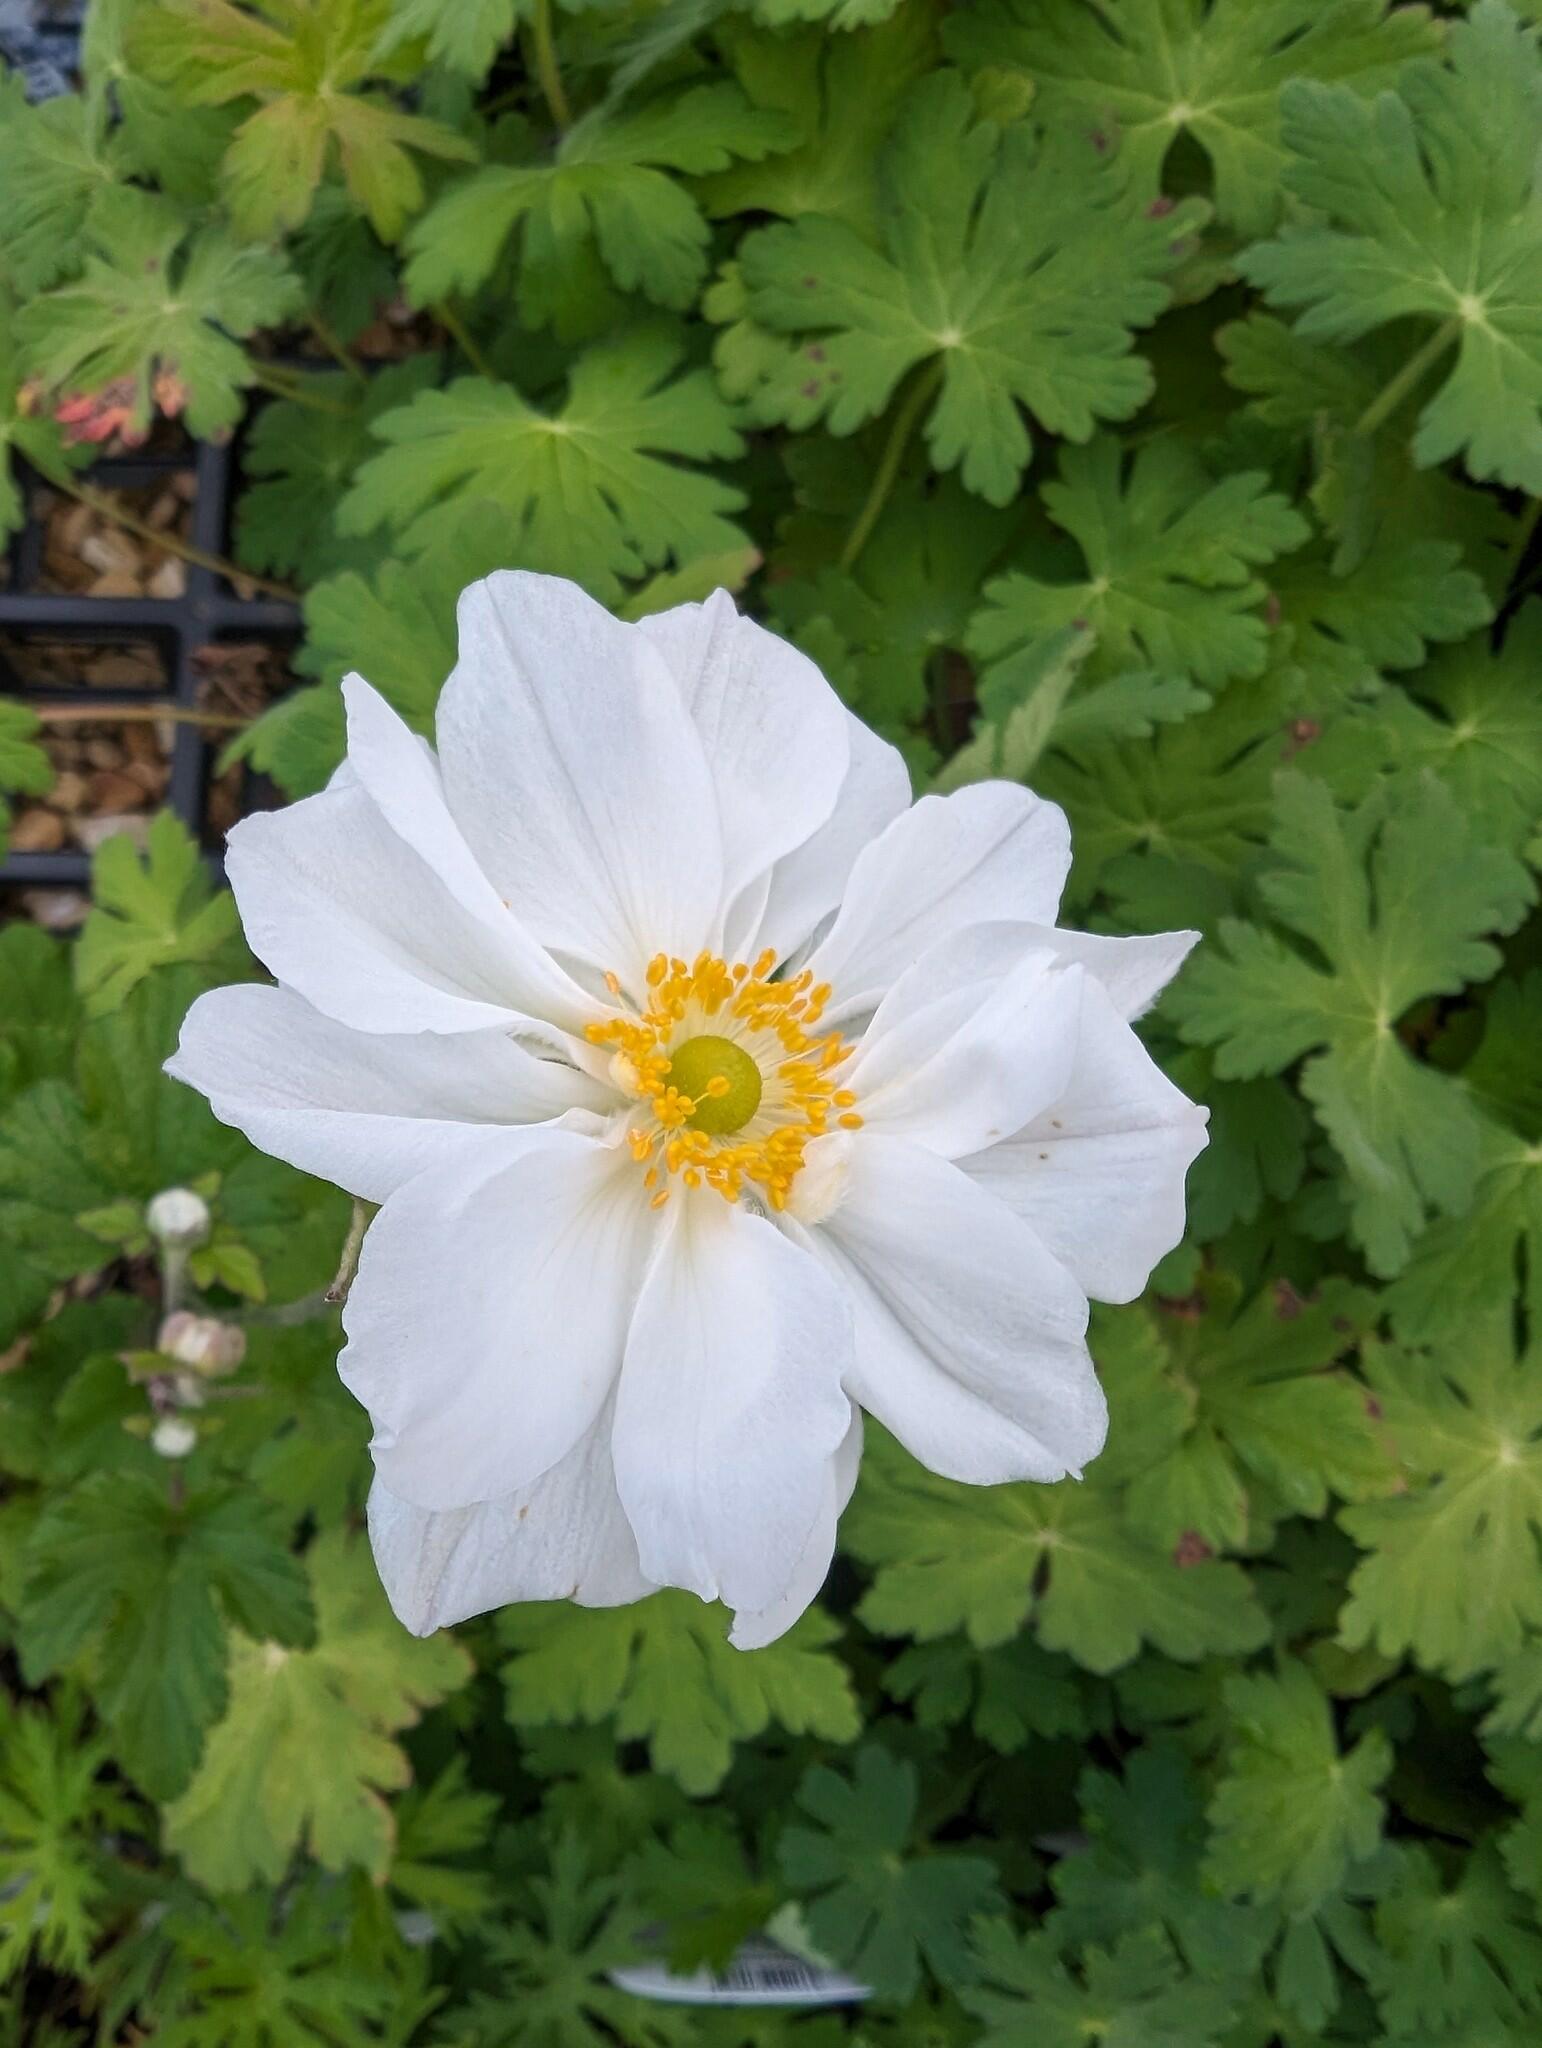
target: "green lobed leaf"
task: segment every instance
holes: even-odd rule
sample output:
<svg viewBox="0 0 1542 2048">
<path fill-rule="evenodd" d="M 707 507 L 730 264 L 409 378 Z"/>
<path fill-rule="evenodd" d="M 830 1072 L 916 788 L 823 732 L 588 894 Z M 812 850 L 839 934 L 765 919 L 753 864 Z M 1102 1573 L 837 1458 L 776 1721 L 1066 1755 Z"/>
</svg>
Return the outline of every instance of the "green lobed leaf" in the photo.
<svg viewBox="0 0 1542 2048">
<path fill-rule="evenodd" d="M 1534 143 L 1542 106 L 1542 63 L 1535 40 L 1503 0 L 1478 0 L 1467 19 L 1453 23 L 1445 43 L 1449 61 L 1423 60 L 1407 66 L 1391 90 L 1368 102 L 1343 85 L 1295 79 L 1281 93 L 1283 138 L 1294 160 L 1284 174 L 1288 188 L 1325 221 L 1291 228 L 1244 254 L 1242 272 L 1274 305 L 1305 308 L 1298 327 L 1308 339 L 1350 341 L 1393 320 L 1414 319 L 1422 325 L 1422 352 L 1407 355 L 1410 377 L 1455 349 L 1456 361 L 1420 410 L 1412 444 L 1416 461 L 1429 466 L 1460 455 L 1472 475 L 1535 492 L 1542 487 L 1542 351 L 1533 310 L 1542 282 L 1542 210 Z"/>
<path fill-rule="evenodd" d="M 559 320 L 564 306 L 561 281 L 587 236 L 616 287 L 677 311 L 692 305 L 706 272 L 709 228 L 687 186 L 668 172 L 699 174 L 722 170 L 735 159 L 760 160 L 796 139 L 796 128 L 776 110 L 755 107 L 732 83 L 697 86 L 629 107 L 595 106 L 563 134 L 551 161 L 489 166 L 448 188 L 408 235 L 407 287 L 418 303 L 429 304 L 455 291 L 472 292 L 493 277 L 505 247 L 517 236 L 522 314 L 532 327 Z"/>
<path fill-rule="evenodd" d="M 904 2000 L 916 1991 L 923 1962 L 944 1985 L 956 1981 L 966 1962 L 965 1930 L 972 1915 L 994 1909 L 999 1903 L 996 1870 L 988 1859 L 940 1850 L 913 1852 L 917 1791 L 916 1770 L 874 1741 L 857 1751 L 850 1775 L 822 1765 L 811 1768 L 798 1787 L 798 1804 L 807 1819 L 788 1824 L 779 1834 L 778 1851 L 783 1876 L 804 1901 L 809 1928 L 820 1948 L 886 1997 Z"/>
<path fill-rule="evenodd" d="M 157 969 L 177 963 L 197 963 L 211 983 L 237 977 L 248 963 L 234 900 L 227 891 L 215 891 L 205 871 L 199 848 L 174 812 L 162 811 L 151 823 L 142 857 L 127 834 L 108 837 L 96 852 L 92 865 L 93 904 L 74 952 L 75 981 L 88 1015 L 102 1015 L 118 1007 L 132 988 Z"/>
<path fill-rule="evenodd" d="M 80 279 L 30 301 L 15 322 L 22 366 L 54 393 L 85 396 L 122 383 L 133 427 L 144 432 L 156 407 L 184 414 L 193 433 L 207 436 L 234 425 L 241 415 L 243 393 L 256 379 L 241 339 L 284 318 L 299 305 L 299 282 L 271 249 L 239 243 L 224 226 L 194 227 L 187 216 L 159 197 L 126 186 L 105 196 L 94 209 Z"/>
<path fill-rule="evenodd" d="M 469 1659 L 448 1637 L 410 1638 L 390 1614 L 365 1547 L 336 1528 L 319 1538 L 306 1559 L 316 1619 L 315 1646 L 296 1648 L 249 1632 L 263 1623 L 253 1615 L 231 1645 L 228 1710 L 209 1735 L 197 1773 L 165 1813 L 167 1841 L 192 1876 L 213 1891 L 239 1890 L 254 1882 L 277 1883 L 302 1844 L 315 1861 L 334 1872 L 356 1865 L 381 1880 L 390 1866 L 393 1820 L 383 1793 L 403 1788 L 412 1778 L 407 1756 L 392 1738 L 469 1676 Z"/>
<path fill-rule="evenodd" d="M 991 0 L 991 4 L 951 16 L 943 39 L 950 55 L 964 65 L 1018 66 L 1035 80 L 1039 106 L 1049 118 L 1095 121 L 1116 135 L 1139 190 L 1151 197 L 1160 191 L 1164 165 L 1183 137 L 1191 137 L 1209 159 L 1216 212 L 1241 234 L 1257 234 L 1272 225 L 1279 211 L 1281 175 L 1289 159 L 1280 139 L 1279 102 L 1282 88 L 1299 79 L 1335 81 L 1363 95 L 1393 80 L 1405 59 L 1431 48 L 1437 38 L 1426 7 L 1386 9 L 1381 0 L 1116 0 L 1106 7 L 1084 0 L 1044 9 L 1030 0 Z"/>
<path fill-rule="evenodd" d="M 793 1733 L 813 1733 L 834 1742 L 853 1740 L 860 1726 L 847 1672 L 829 1649 L 839 1629 L 817 1609 L 810 1609 L 784 1637 L 751 1655 L 730 1648 L 723 1614 L 680 1591 L 664 1591 L 635 1606 L 590 1610 L 559 1603 L 529 1603 L 501 1614 L 499 1640 L 515 1654 L 503 1668 L 508 1718 L 519 1727 L 592 1721 L 612 1715 L 621 1740 L 647 1739 L 654 1768 L 667 1772 L 698 1797 L 716 1789 L 729 1769 L 735 1743 L 757 1736 L 774 1723 Z"/>
<path fill-rule="evenodd" d="M 1378 1845 L 1384 1809 L 1379 1790 L 1391 1769 L 1393 1752 L 1383 1731 L 1373 1728 L 1352 1748 L 1340 1750 L 1328 1701 L 1304 1666 L 1292 1661 L 1273 1674 L 1238 1675 L 1226 1681 L 1225 1696 L 1231 1719 L 1230 1748 L 1209 1812 L 1213 1834 L 1206 1868 L 1219 1888 L 1263 1900 L 1278 1898 L 1288 1913 L 1301 1915 L 1320 1905 L 1340 1887 L 1351 1866 L 1368 1858 Z"/>
<path fill-rule="evenodd" d="M 747 236 L 739 251 L 748 319 L 780 342 L 766 357 L 750 409 L 759 424 L 783 423 L 801 431 L 821 420 L 841 436 L 884 411 L 909 373 L 918 373 L 907 402 L 923 407 L 925 438 L 937 470 L 958 469 L 965 488 L 1000 506 L 1013 499 L 1031 447 L 1024 412 L 1046 430 L 1085 442 L 1099 420 L 1128 418 L 1150 393 L 1150 371 L 1131 351 L 1134 330 L 1155 318 L 1168 300 L 1163 278 L 1204 217 L 1196 206 L 1156 214 L 1133 203 L 1122 183 L 1076 138 L 978 120 L 963 80 L 940 71 L 910 94 L 885 154 L 878 249 L 838 219 L 812 215 Z"/>
<path fill-rule="evenodd" d="M 1186 1974 L 1161 1934 L 1149 1928 L 1128 1935 L 1110 1950 L 1088 1948 L 1069 1965 L 1046 1931 L 1018 1936 L 1004 1920 L 981 1920 L 975 1929 L 975 1949 L 982 1982 L 963 1989 L 962 2003 L 985 2023 L 980 2039 L 989 2048 L 1079 2048 L 1092 2041 L 1100 2048 L 1166 2048 L 1181 2041 L 1185 2048 L 1218 2048 L 1232 2015 L 1231 2005 L 1221 1988 Z"/>
<path fill-rule="evenodd" d="M 1371 1644 L 1388 1656 L 1411 1655 L 1428 1668 L 1464 1678 L 1515 1655 L 1542 1620 L 1542 1588 L 1532 1567 L 1542 1526 L 1542 1452 L 1535 1441 L 1542 1418 L 1533 1370 L 1524 1359 L 1516 1362 L 1505 1323 L 1491 1314 L 1471 1324 L 1464 1346 L 1432 1355 L 1389 1349 L 1371 1355 L 1367 1372 L 1406 1483 L 1395 1498 L 1352 1506 L 1340 1517 L 1346 1530 L 1367 1553 L 1351 1575 L 1340 1623 L 1341 1639 L 1352 1648 Z"/>
<path fill-rule="evenodd" d="M 1232 919 L 1222 922 L 1219 944 L 1198 961 L 1168 1005 L 1188 1038 L 1217 1046 L 1216 1072 L 1237 1079 L 1275 1072 L 1308 1054 L 1300 1084 L 1340 1157 L 1349 1188 L 1353 1226 L 1374 1272 L 1394 1274 L 1407 1260 L 1414 1236 L 1432 1212 L 1460 1213 L 1472 1200 L 1478 1168 L 1478 1121 L 1458 1090 L 1408 1052 L 1395 1027 L 1419 998 L 1452 993 L 1495 972 L 1500 957 L 1488 934 L 1517 925 L 1535 893 L 1527 873 L 1507 854 L 1475 839 L 1454 801 L 1430 775 L 1379 787 L 1351 814 L 1336 809 L 1327 784 L 1297 774 L 1279 779 L 1276 859 L 1259 890 L 1278 924 L 1314 948 L 1311 956 L 1271 930 Z M 1428 871 L 1427 848 L 1444 849 L 1438 877 Z"/>
<path fill-rule="evenodd" d="M 20 1637 L 25 1670 L 33 1685 L 89 1650 L 94 1700 L 113 1733 L 116 1752 L 143 1788 L 157 1798 L 172 1798 L 185 1786 L 197 1762 L 206 1732 L 227 1704 L 228 1623 L 291 1643 L 305 1640 L 312 1625 L 304 1575 L 287 1548 L 281 1524 L 261 1503 L 225 1488 L 199 1488 L 178 1505 L 154 1475 L 102 1474 L 52 1501 L 34 1530 Z"/>
<path fill-rule="evenodd" d="M 1043 488 L 1045 511 L 1074 539 L 1085 561 L 1086 576 L 1062 583 L 1015 571 L 986 586 L 987 606 L 973 620 L 968 641 L 973 653 L 995 662 L 1039 638 L 1075 625 L 1094 632 L 1102 669 L 1149 668 L 1211 685 L 1262 672 L 1267 656 L 1266 589 L 1253 572 L 1304 542 L 1308 527 L 1262 473 L 1242 472 L 1212 482 L 1192 453 L 1175 441 L 1159 440 L 1141 449 L 1127 468 L 1117 441 L 1104 435 L 1084 449 L 1065 449 L 1060 457 L 1060 480 Z"/>
<path fill-rule="evenodd" d="M 474 161 L 473 145 L 444 124 L 402 111 L 369 82 L 383 69 L 375 54 L 390 11 L 390 0 L 272 0 L 260 11 L 248 11 L 225 0 L 161 0 L 135 17 L 131 52 L 153 81 L 168 84 L 191 105 L 208 106 L 255 99 L 259 104 L 239 125 L 222 160 L 225 198 L 239 233 L 261 239 L 303 223 L 333 155 L 352 196 L 381 238 L 391 242 L 423 201 L 424 187 L 414 152 L 456 161 Z"/>
<path fill-rule="evenodd" d="M 681 463 L 736 456 L 742 445 L 725 406 L 702 370 L 673 375 L 680 363 L 680 341 L 666 329 L 639 329 L 594 345 L 573 360 L 566 403 L 555 414 L 539 410 L 509 386 L 469 377 L 421 395 L 375 422 L 372 432 L 387 445 L 363 465 L 339 512 L 339 530 L 354 535 L 390 527 L 410 554 L 431 546 L 448 506 L 481 501 L 498 518 L 504 559 L 577 580 L 606 600 L 647 570 L 743 546 L 743 533 L 726 515 L 740 508 L 743 496 L 719 478 Z"/>
</svg>

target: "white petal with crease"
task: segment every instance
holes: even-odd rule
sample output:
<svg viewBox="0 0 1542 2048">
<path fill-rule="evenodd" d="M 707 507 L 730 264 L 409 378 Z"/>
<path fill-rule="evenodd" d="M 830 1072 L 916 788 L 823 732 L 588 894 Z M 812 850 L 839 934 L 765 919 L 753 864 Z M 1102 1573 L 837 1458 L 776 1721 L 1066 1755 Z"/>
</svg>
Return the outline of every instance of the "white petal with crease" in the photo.
<svg viewBox="0 0 1542 2048">
<path fill-rule="evenodd" d="M 863 1438 L 861 1411 L 852 1406 L 850 1427 L 844 1440 L 825 1470 L 823 1497 L 816 1520 L 783 1595 L 765 1609 L 736 1613 L 729 1639 L 735 1648 L 747 1650 L 763 1647 L 787 1632 L 817 1596 L 828 1574 L 834 1555 L 838 1521 L 854 1490 L 860 1464 Z"/>
<path fill-rule="evenodd" d="M 1070 862 L 1069 830 L 1062 810 L 1015 784 L 987 782 L 941 797 L 925 796 L 858 854 L 835 923 L 808 960 L 816 981 L 830 981 L 836 992 L 826 1018 L 831 1024 L 872 1008 L 901 972 L 937 940 L 972 923 L 1019 919 L 1052 925 Z"/>
<path fill-rule="evenodd" d="M 637 1302 L 616 1405 L 614 1452 L 619 1492 L 637 1538 L 642 1568 L 649 1577 L 754 1612 L 784 1596 L 827 1499 L 827 1464 L 849 1431 L 850 1403 L 839 1384 L 850 1355 L 850 1312 L 824 1271 L 770 1222 L 711 1198 L 670 1203 L 666 1232 Z"/>
<path fill-rule="evenodd" d="M 727 591 L 719 591 L 704 603 L 683 605 L 640 621 L 640 632 L 664 656 L 700 737 L 715 786 L 723 848 L 723 896 L 730 909 L 742 889 L 769 871 L 778 858 L 806 842 L 830 817 L 849 766 L 848 714 L 814 663 L 794 647 L 738 613 Z"/>
<path fill-rule="evenodd" d="M 949 1158 L 978 1150 L 1010 1134 L 1063 1092 L 1076 1051 L 1083 970 L 1060 963 L 1051 950 L 1024 949 L 1021 926 L 970 926 L 940 941 L 897 980 L 879 1006 L 854 1060 L 840 1078 L 859 1097 L 865 1130 L 911 1140 Z"/>
<path fill-rule="evenodd" d="M 528 957 L 513 930 L 502 935 L 464 908 L 447 885 L 393 832 L 366 791 L 356 781 L 238 824 L 229 837 L 225 863 L 250 946 L 275 976 L 335 1020 L 365 1031 L 462 1031 L 493 1025 L 515 1026 L 541 1015 L 542 990 L 531 983 Z"/>
<path fill-rule="evenodd" d="M 847 1282 L 856 1308 L 855 1366 L 847 1385 L 855 1398 L 933 1471 L 969 1483 L 1056 1479 L 1078 1470 L 1100 1450 L 1106 1430 L 1106 1407 L 1086 1347 L 1087 1301 L 1070 1276 L 1019 1219 L 955 1167 L 917 1146 L 864 1132 L 849 1146 L 844 1201 L 809 1240 Z"/>
<path fill-rule="evenodd" d="M 368 1498 L 368 1525 L 377 1566 L 392 1608 L 405 1627 L 419 1637 L 510 1602 L 570 1599 L 588 1607 L 631 1603 L 655 1590 L 639 1571 L 634 1539 L 617 1497 L 611 1461 L 607 1412 L 556 1465 L 526 1488 L 475 1506 L 450 1510 L 426 1510 L 396 1497 L 377 1479 Z"/>
<path fill-rule="evenodd" d="M 518 956 L 520 1006 L 536 1018 L 578 1031 L 593 1013 L 592 1003 L 527 931 L 499 897 L 449 813 L 438 762 L 432 750 L 360 676 L 350 675 L 341 683 L 347 719 L 348 765 L 393 832 L 440 878 L 460 909 L 490 929 L 503 952 Z"/>
<path fill-rule="evenodd" d="M 911 796 L 909 773 L 897 750 L 848 713 L 849 766 L 831 817 L 813 836 L 776 864 L 756 932 L 742 950 L 752 959 L 767 945 L 783 960 L 797 957 L 835 912 L 860 851 L 908 808 Z"/>
<path fill-rule="evenodd" d="M 362 1033 L 325 1017 L 288 989 L 241 984 L 207 993 L 193 1004 L 166 1072 L 205 1093 L 217 1117 L 243 1131 L 259 1148 L 369 1201 L 381 1202 L 416 1174 L 441 1161 L 452 1162 L 485 1127 L 539 1123 L 574 1109 L 604 1111 L 612 1105 L 607 1090 L 570 1066 L 528 1052 L 504 1029 L 455 1035 Z"/>
<path fill-rule="evenodd" d="M 648 959 L 659 950 L 691 957 L 713 938 L 722 903 L 723 864 L 716 795 L 701 742 L 663 657 L 638 630 L 619 623 L 574 584 L 522 572 L 500 572 L 466 590 L 458 605 L 459 657 L 438 703 L 437 734 L 444 785 L 452 813 L 500 895 L 532 934 L 560 956 L 618 973 L 635 995 Z"/>
<path fill-rule="evenodd" d="M 1197 930 L 1119 937 L 1027 924 L 1017 926 L 1023 944 L 1047 946 L 1066 962 L 1078 964 L 1105 989 L 1120 1015 L 1130 1020 L 1143 1014 L 1173 977 L 1201 935 Z"/>
<path fill-rule="evenodd" d="M 464 1507 L 503 1497 L 549 1471 L 593 1424 L 615 1382 L 655 1220 L 639 1193 L 637 1172 L 627 1153 L 571 1131 L 545 1128 L 487 1134 L 465 1160 L 421 1174 L 391 1197 L 369 1229 L 343 1318 L 349 1341 L 338 1363 L 344 1382 L 371 1413 L 376 1471 L 391 1492 L 424 1508 Z"/>
<path fill-rule="evenodd" d="M 1076 1059 L 1063 1094 L 1009 1141 L 959 1161 L 963 1169 L 1028 1223 L 1091 1297 L 1104 1301 L 1127 1302 L 1142 1292 L 1153 1266 L 1182 1239 L 1186 1172 L 1207 1141 L 1207 1113 L 1168 1082 L 1103 990 L 1092 984 L 1086 993 Z"/>
</svg>

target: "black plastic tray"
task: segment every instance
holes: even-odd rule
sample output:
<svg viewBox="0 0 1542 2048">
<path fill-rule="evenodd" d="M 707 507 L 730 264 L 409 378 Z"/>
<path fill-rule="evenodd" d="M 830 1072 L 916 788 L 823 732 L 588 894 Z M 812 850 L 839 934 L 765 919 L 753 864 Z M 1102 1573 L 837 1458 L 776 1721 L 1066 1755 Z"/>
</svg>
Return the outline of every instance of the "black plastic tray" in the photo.
<svg viewBox="0 0 1542 2048">
<path fill-rule="evenodd" d="M 38 708 L 55 704 L 89 706 L 109 725 L 116 709 L 151 703 L 196 710 L 200 681 L 195 659 L 198 650 L 221 641 L 256 640 L 286 651 L 299 634 L 299 611 L 290 603 L 265 597 L 241 598 L 222 573 L 188 562 L 185 592 L 175 600 L 99 597 L 37 592 L 43 542 L 42 526 L 32 517 L 12 541 L 10 587 L 0 591 L 0 692 Z M 200 442 L 193 447 L 105 459 L 88 473 L 96 488 L 143 488 L 190 468 L 195 475 L 190 541 L 205 553 L 224 554 L 233 461 L 231 447 Z M 10 644 L 31 636 L 88 648 L 131 638 L 152 641 L 162 650 L 166 681 L 150 689 L 27 685 L 12 664 Z M 202 845 L 210 842 L 205 815 L 211 761 L 219 743 L 194 723 L 177 723 L 166 800 Z M 72 849 L 49 852 L 13 852 L 0 868 L 0 887 L 80 887 L 90 879 L 90 853 Z M 24 480 L 32 503 L 41 483 L 31 475 Z"/>
</svg>

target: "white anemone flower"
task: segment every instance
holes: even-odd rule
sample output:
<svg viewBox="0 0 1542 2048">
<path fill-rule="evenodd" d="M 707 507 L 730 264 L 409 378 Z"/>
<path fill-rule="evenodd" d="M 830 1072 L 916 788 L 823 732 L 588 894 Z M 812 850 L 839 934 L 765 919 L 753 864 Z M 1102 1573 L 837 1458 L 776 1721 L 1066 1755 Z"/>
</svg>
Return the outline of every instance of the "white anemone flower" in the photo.
<svg viewBox="0 0 1542 2048">
<path fill-rule="evenodd" d="M 1184 1174 L 1205 1141 L 1205 1115 L 1160 1074 L 1129 1025 L 1182 962 L 1194 933 L 1112 939 L 1054 927 L 1071 851 L 1063 812 L 1016 784 L 986 783 L 912 803 L 901 757 L 847 712 L 808 658 L 737 613 L 726 593 L 627 626 L 564 580 L 503 572 L 467 590 L 432 750 L 357 676 L 346 679 L 348 758 L 325 792 L 235 828 L 227 866 L 250 943 L 279 985 L 225 987 L 196 1002 L 169 1068 L 262 1149 L 378 1205 L 346 1307 L 341 1376 L 373 1418 L 370 1533 L 395 1612 L 420 1634 L 511 1600 L 624 1604 L 668 1585 L 729 1605 L 741 1648 L 767 1643 L 791 1625 L 822 1584 L 857 1468 L 864 1410 L 934 1472 L 977 1485 L 1075 1475 L 1102 1447 L 1107 1411 L 1085 1341 L 1089 1298 L 1128 1301 L 1182 1233 Z"/>
</svg>

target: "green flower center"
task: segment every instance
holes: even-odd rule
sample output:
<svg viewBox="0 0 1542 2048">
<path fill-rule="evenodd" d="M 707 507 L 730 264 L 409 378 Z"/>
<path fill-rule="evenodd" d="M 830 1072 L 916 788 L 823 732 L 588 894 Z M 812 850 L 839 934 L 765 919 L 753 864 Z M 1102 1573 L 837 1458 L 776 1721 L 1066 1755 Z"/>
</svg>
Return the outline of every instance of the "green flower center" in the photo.
<svg viewBox="0 0 1542 2048">
<path fill-rule="evenodd" d="M 755 1061 L 736 1043 L 718 1035 L 703 1035 L 689 1039 L 672 1052 L 667 1077 L 668 1083 L 696 1104 L 687 1126 L 711 1135 L 726 1135 L 742 1129 L 758 1111 L 762 1096 L 762 1075 Z"/>
</svg>

